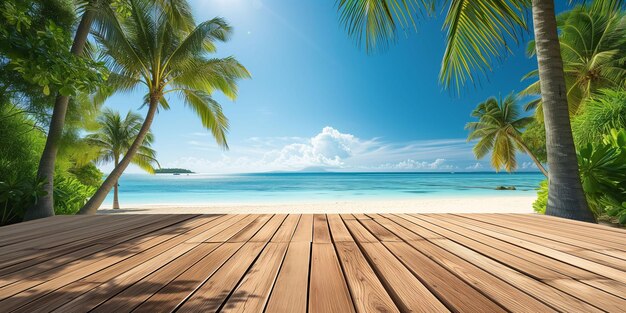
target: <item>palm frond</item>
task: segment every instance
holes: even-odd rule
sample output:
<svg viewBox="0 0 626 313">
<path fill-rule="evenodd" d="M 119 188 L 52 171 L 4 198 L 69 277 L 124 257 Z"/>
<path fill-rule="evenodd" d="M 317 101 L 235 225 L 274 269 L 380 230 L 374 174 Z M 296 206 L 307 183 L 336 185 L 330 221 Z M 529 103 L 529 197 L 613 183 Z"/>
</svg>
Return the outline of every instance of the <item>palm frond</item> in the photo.
<svg viewBox="0 0 626 313">
<path fill-rule="evenodd" d="M 229 125 L 228 120 L 225 115 L 224 115 L 220 104 L 213 99 L 206 93 L 197 90 L 187 89 L 182 89 L 181 93 L 185 102 L 198 116 L 201 120 L 203 126 L 210 130 L 217 143 L 223 148 L 228 149 L 226 135 Z"/>
</svg>

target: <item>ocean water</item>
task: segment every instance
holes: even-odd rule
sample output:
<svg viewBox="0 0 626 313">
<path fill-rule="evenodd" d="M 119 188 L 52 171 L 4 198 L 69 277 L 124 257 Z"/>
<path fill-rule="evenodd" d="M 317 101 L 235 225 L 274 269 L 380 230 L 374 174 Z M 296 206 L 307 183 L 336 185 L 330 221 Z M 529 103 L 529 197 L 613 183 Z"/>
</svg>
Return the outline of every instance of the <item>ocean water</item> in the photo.
<svg viewBox="0 0 626 313">
<path fill-rule="evenodd" d="M 153 175 L 143 174 L 124 174 L 120 181 L 120 201 L 126 204 L 196 204 L 219 203 L 263 203 L 337 200 L 338 201 L 366 199 L 402 199 L 424 197 L 443 197 L 476 196 L 514 196 L 535 195 L 538 184 L 545 177 L 540 173 L 350 173 L 264 173 L 260 174 L 231 174 L 227 175 L 187 174 L 178 175 L 164 174 Z M 515 186 L 518 190 L 511 191 L 495 190 L 496 186 Z M 113 196 L 111 191 L 104 203 L 111 204 Z"/>
</svg>

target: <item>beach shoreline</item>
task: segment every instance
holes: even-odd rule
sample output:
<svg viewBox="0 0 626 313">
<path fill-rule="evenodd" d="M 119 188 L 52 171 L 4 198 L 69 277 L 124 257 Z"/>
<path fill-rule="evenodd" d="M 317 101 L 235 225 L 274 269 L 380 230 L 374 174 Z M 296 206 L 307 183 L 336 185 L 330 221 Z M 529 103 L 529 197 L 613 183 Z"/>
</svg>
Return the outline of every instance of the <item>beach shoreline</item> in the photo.
<svg viewBox="0 0 626 313">
<path fill-rule="evenodd" d="M 537 197 L 533 195 L 523 196 L 474 196 L 436 197 L 425 197 L 402 199 L 314 200 L 316 201 L 267 201 L 251 203 L 247 202 L 237 203 L 175 204 L 131 204 L 125 205 L 122 201 L 122 208 L 118 210 L 112 210 L 109 204 L 102 206 L 97 214 L 285 214 L 292 213 L 296 214 L 345 213 L 533 213 L 532 204 Z"/>
</svg>

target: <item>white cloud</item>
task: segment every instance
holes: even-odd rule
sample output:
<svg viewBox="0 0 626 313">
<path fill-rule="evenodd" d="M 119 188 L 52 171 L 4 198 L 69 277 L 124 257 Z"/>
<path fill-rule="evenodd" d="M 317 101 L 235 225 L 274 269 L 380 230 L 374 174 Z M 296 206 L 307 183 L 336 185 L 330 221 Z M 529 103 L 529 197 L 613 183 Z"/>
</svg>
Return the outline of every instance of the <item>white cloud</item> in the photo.
<svg viewBox="0 0 626 313">
<path fill-rule="evenodd" d="M 466 167 L 467 170 L 475 170 L 482 169 L 483 167 L 483 165 L 479 162 L 477 162 L 474 164 Z"/>
<path fill-rule="evenodd" d="M 457 167 L 451 164 L 446 164 L 446 159 L 438 158 L 432 162 L 422 161 L 418 161 L 411 159 L 404 160 L 397 163 L 385 163 L 380 166 L 381 169 L 394 170 L 449 170 L 457 168 Z"/>
<path fill-rule="evenodd" d="M 191 140 L 186 142 L 195 149 L 216 151 L 213 158 L 198 156 L 189 156 L 170 161 L 164 160 L 160 163 L 165 167 L 178 167 L 189 168 L 197 172 L 216 173 L 244 172 L 289 171 L 311 168 L 324 168 L 334 171 L 441 171 L 459 169 L 458 160 L 473 160 L 471 145 L 462 139 L 429 140 L 400 143 L 389 143 L 377 138 L 365 140 L 349 133 L 344 133 L 328 125 L 319 133 L 309 138 L 289 136 L 285 137 L 253 137 L 239 143 L 231 143 L 231 149 L 226 152 L 216 149 L 215 144 L 203 138 L 199 140 L 193 138 L 205 137 L 203 133 L 191 134 Z"/>
</svg>

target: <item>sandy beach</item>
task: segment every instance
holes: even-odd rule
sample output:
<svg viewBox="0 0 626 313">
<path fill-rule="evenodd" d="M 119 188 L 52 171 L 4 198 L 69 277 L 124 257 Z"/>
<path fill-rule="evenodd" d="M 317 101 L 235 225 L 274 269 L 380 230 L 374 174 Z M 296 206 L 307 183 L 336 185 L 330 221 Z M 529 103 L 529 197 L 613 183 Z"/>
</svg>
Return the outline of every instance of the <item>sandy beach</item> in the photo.
<svg viewBox="0 0 626 313">
<path fill-rule="evenodd" d="M 103 206 L 97 213 L 102 214 L 247 214 L 254 213 L 263 214 L 274 213 L 278 214 L 297 213 L 533 213 L 532 204 L 536 196 L 470 196 L 466 197 L 450 197 L 402 199 L 360 200 L 341 201 L 285 202 L 239 203 L 221 203 L 188 205 L 184 204 L 179 205 L 167 204 L 126 205 L 122 202 L 122 208 L 118 210 L 113 210 L 108 206 Z"/>
</svg>

